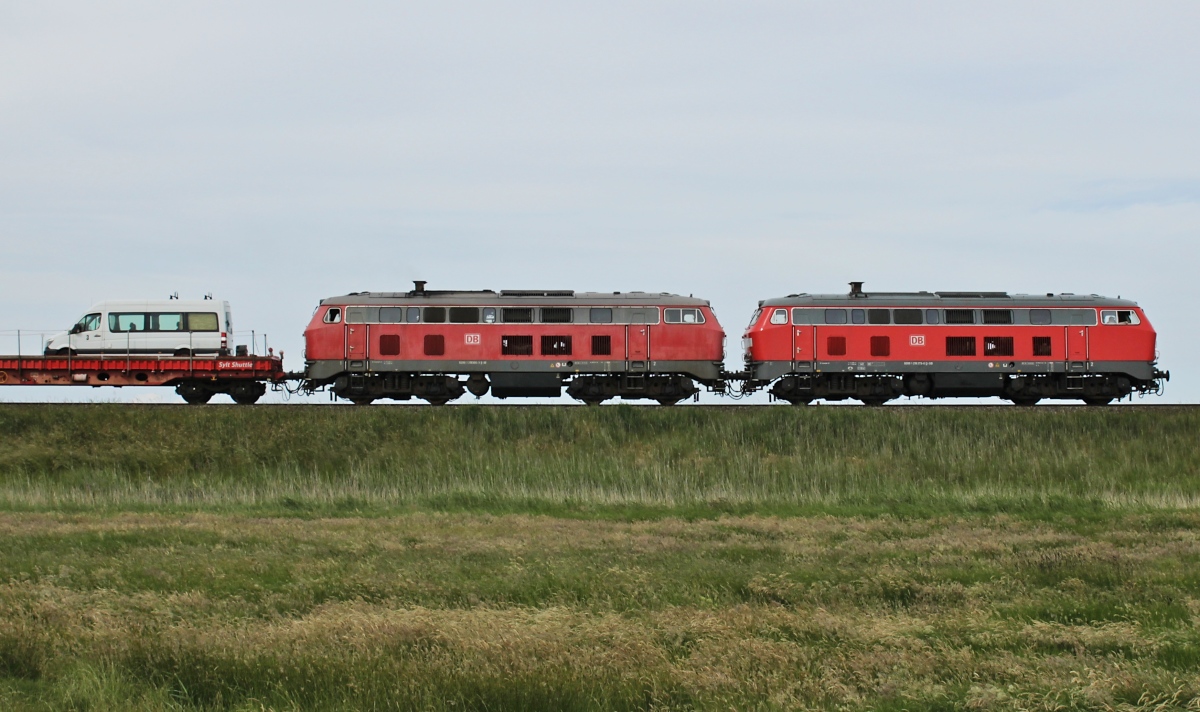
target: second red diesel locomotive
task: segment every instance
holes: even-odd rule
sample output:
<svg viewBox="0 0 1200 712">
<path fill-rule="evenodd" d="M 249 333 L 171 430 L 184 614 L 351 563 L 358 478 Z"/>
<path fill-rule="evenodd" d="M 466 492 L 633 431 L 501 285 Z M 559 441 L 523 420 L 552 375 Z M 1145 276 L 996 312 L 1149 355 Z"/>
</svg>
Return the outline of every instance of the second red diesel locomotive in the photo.
<svg viewBox="0 0 1200 712">
<path fill-rule="evenodd" d="M 1001 397 L 1020 405 L 1032 405 L 1043 399 L 1078 399 L 1092 405 L 1103 405 L 1134 392 L 1156 392 L 1170 375 L 1157 369 L 1156 334 L 1142 309 L 1133 301 L 1075 294 L 1015 295 L 999 292 L 867 293 L 854 281 L 847 295 L 795 294 L 761 302 L 743 339 L 750 387 L 771 385 L 771 394 L 795 404 L 851 398 L 877 405 L 899 396 L 950 397 Z"/>
</svg>

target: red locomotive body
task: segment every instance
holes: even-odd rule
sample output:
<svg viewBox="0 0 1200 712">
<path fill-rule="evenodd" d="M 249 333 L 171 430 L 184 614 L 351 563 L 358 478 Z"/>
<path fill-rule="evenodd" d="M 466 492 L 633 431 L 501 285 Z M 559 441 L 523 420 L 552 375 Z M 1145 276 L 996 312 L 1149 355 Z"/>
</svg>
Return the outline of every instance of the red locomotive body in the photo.
<svg viewBox="0 0 1200 712">
<path fill-rule="evenodd" d="M 1069 294 L 1037 296 L 1000 293 L 866 293 L 854 282 L 848 295 L 797 295 L 762 302 L 743 338 L 752 384 L 772 384 L 771 394 L 794 403 L 855 398 L 874 405 L 902 395 L 931 397 L 998 396 L 1020 404 L 1033 404 L 1044 398 L 1080 399 L 1090 404 L 1104 404 L 1133 392 L 1154 392 L 1169 375 L 1156 369 L 1156 334 L 1142 310 L 1133 301 Z"/>
<path fill-rule="evenodd" d="M 489 392 L 498 397 L 560 396 L 564 383 L 570 396 L 594 404 L 612 397 L 653 399 L 668 405 L 698 392 L 694 380 L 711 387 L 720 384 L 725 336 L 709 304 L 704 300 L 667 294 L 629 293 L 576 293 L 569 291 L 430 291 L 421 282 L 407 293 L 357 293 L 322 300 L 305 332 L 307 377 L 311 386 L 328 385 L 335 394 L 361 404 L 382 398 L 406 400 L 415 396 L 439 405 L 462 395 L 465 390 L 479 396 Z"/>
</svg>

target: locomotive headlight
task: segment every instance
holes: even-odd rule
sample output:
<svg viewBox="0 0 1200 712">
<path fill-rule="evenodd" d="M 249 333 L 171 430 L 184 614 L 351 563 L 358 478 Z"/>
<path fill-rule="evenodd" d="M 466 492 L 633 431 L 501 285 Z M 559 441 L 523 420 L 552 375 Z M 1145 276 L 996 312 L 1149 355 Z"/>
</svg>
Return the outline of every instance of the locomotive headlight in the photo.
<svg viewBox="0 0 1200 712">
<path fill-rule="evenodd" d="M 752 337 L 744 337 L 741 341 L 744 354 L 744 361 L 749 362 L 751 358 L 751 350 L 753 343 Z"/>
</svg>

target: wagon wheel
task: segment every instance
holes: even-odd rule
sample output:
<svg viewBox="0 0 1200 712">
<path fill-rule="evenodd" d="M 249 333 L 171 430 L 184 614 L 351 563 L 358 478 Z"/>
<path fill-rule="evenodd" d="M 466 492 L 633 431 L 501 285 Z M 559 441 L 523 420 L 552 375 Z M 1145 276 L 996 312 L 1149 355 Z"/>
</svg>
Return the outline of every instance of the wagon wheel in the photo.
<svg viewBox="0 0 1200 712">
<path fill-rule="evenodd" d="M 211 391 L 201 389 L 182 396 L 186 403 L 193 405 L 199 405 L 207 403 L 212 398 L 213 394 Z"/>
<path fill-rule="evenodd" d="M 435 406 L 444 406 L 451 399 L 443 397 L 430 397 L 425 399 L 430 405 Z"/>
<path fill-rule="evenodd" d="M 244 405 L 251 405 L 257 402 L 261 394 L 254 392 L 249 393 L 230 394 L 232 398 L 237 404 Z"/>
<path fill-rule="evenodd" d="M 350 399 L 353 404 L 359 406 L 366 406 L 371 405 L 375 398 L 367 397 L 356 397 Z"/>
<path fill-rule="evenodd" d="M 582 398 L 580 399 L 586 406 L 597 406 L 607 399 L 603 398 Z"/>
<path fill-rule="evenodd" d="M 865 406 L 872 407 L 878 407 L 883 405 L 891 399 L 884 397 L 865 397 L 860 399 Z"/>
<path fill-rule="evenodd" d="M 679 402 L 683 398 L 673 397 L 665 397 L 656 399 L 659 404 L 665 406 L 670 406 L 674 405 Z"/>
<path fill-rule="evenodd" d="M 1093 397 L 1084 399 L 1085 404 L 1092 406 L 1107 406 L 1113 399 L 1110 397 Z"/>
<path fill-rule="evenodd" d="M 1041 399 L 1037 397 L 1015 397 L 1010 399 L 1014 405 L 1022 407 L 1030 407 L 1036 405 Z"/>
</svg>

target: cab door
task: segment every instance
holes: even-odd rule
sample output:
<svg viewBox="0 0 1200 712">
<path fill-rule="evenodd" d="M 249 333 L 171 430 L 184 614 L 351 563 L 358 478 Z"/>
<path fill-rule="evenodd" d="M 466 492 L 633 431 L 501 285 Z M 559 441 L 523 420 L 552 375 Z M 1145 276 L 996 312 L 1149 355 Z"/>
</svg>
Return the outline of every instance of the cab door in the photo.
<svg viewBox="0 0 1200 712">
<path fill-rule="evenodd" d="M 364 323 L 345 324 L 346 334 L 346 359 L 350 361 L 365 361 L 368 357 L 367 345 L 368 343 L 368 325 Z"/>
<path fill-rule="evenodd" d="M 792 358 L 795 370 L 810 370 L 812 362 L 816 360 L 816 328 L 812 325 L 794 325 L 792 329 Z"/>
<path fill-rule="evenodd" d="M 1066 326 L 1066 344 L 1067 366 L 1068 370 L 1082 370 L 1088 359 L 1088 327 L 1079 325 Z"/>
<path fill-rule="evenodd" d="M 649 328 L 644 315 L 638 314 L 633 318 L 634 323 L 629 324 L 626 328 L 627 359 L 631 370 L 645 370 L 649 352 Z"/>
</svg>

